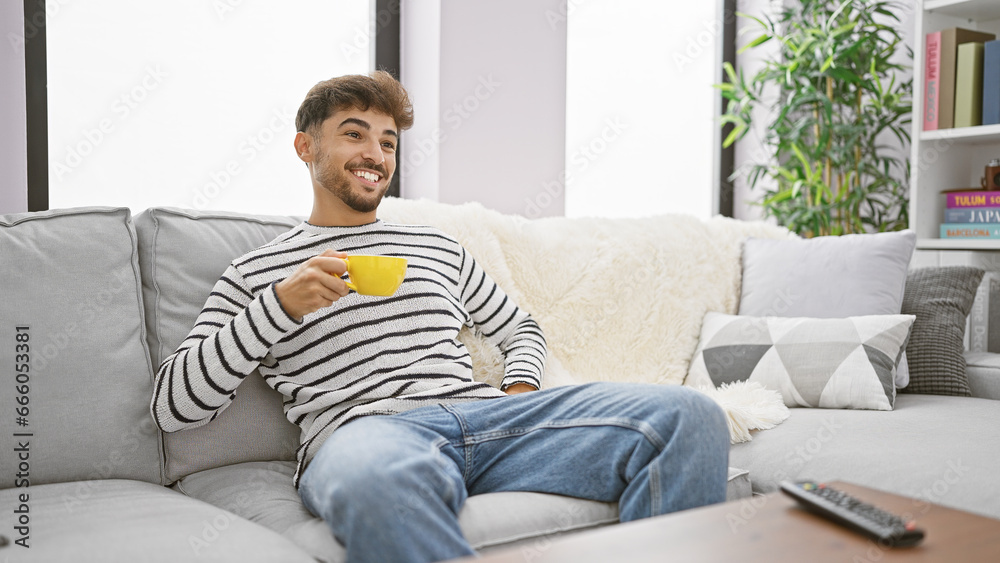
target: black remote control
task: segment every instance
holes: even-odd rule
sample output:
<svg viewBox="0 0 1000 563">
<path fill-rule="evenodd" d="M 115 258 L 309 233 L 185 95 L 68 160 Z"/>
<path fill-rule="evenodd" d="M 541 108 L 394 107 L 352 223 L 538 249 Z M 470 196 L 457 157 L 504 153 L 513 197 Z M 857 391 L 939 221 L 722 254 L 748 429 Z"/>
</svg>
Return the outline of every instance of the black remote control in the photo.
<svg viewBox="0 0 1000 563">
<path fill-rule="evenodd" d="M 786 481 L 781 483 L 781 490 L 793 498 L 805 509 L 865 535 L 875 540 L 881 545 L 892 547 L 908 547 L 918 544 L 924 537 L 924 532 L 917 528 L 915 521 L 905 521 L 897 516 L 865 503 L 850 495 L 821 483 L 810 481 L 802 481 L 794 482 Z"/>
</svg>

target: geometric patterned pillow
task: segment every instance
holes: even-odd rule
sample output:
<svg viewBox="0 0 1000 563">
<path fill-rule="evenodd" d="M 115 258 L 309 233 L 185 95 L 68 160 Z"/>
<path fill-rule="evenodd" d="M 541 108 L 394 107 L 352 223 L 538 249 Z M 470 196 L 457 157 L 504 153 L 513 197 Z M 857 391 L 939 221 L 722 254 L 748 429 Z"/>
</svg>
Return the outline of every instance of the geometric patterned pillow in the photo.
<svg viewBox="0 0 1000 563">
<path fill-rule="evenodd" d="M 905 347 L 915 315 L 876 315 L 841 318 L 795 318 L 739 316 L 710 312 L 704 317 L 700 341 L 689 369 L 685 385 L 716 387 L 724 383 L 747 380 L 761 383 L 764 387 L 780 392 L 786 406 L 892 410 L 895 397 L 894 373 Z"/>
</svg>

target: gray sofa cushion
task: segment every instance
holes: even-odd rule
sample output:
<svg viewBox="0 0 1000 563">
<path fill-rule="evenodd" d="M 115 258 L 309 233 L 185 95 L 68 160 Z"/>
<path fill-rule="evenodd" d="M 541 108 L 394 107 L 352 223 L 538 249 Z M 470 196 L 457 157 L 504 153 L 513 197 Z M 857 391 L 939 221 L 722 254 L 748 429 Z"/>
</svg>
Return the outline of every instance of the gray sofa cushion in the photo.
<svg viewBox="0 0 1000 563">
<path fill-rule="evenodd" d="M 971 396 L 963 353 L 966 320 L 972 308 L 975 295 L 985 271 L 980 268 L 961 266 L 922 268 L 914 270 L 908 274 L 901 312 L 917 316 L 906 348 L 910 369 L 910 383 L 902 392 L 964 396 Z"/>
<path fill-rule="evenodd" d="M 964 356 L 967 366 L 967 375 L 970 389 L 972 396 L 976 397 L 1000 400 L 1000 354 L 985 352 L 965 352 Z"/>
<path fill-rule="evenodd" d="M 315 561 L 287 539 L 278 534 L 211 505 L 189 498 L 163 486 L 126 480 L 104 480 L 31 486 L 28 504 L 30 516 L 28 550 L 13 544 L 0 550 L 0 554 L 20 563 L 67 561 L 78 563 L 134 562 L 229 561 L 270 563 L 275 561 L 305 563 Z M 13 521 L 14 511 L 21 504 L 16 495 L 26 493 L 24 489 L 0 489 L 0 531 L 12 541 L 20 537 Z"/>
<path fill-rule="evenodd" d="M 298 224 L 300 219 L 166 208 L 151 208 L 139 215 L 135 221 L 139 239 L 139 263 L 141 268 L 148 340 L 154 367 L 170 355 L 189 333 L 211 290 L 231 261 L 245 253 L 266 243 Z M 249 461 L 293 460 L 301 431 L 284 417 L 280 395 L 264 384 L 263 379 L 255 371 L 238 387 L 234 401 L 215 421 L 197 428 L 164 435 L 166 481 L 172 482 L 194 472 L 216 467 Z"/>
<path fill-rule="evenodd" d="M 0 216 L 0 286 L 5 294 L 0 301 L 0 364 L 4 373 L 0 405 L 0 489 L 14 486 L 20 469 L 27 469 L 32 490 L 36 485 L 85 479 L 125 478 L 161 483 L 158 432 L 148 411 L 153 379 L 145 342 L 135 233 L 127 208 L 81 208 L 36 213 Z M 27 395 L 16 390 L 15 371 L 28 360 Z M 24 408 L 28 426 L 16 425 L 15 408 Z M 19 444 L 27 446 L 27 452 L 15 452 Z M 18 325 L 30 328 L 18 332 Z"/>
<path fill-rule="evenodd" d="M 346 553 L 322 521 L 307 511 L 292 484 L 294 462 L 273 461 L 245 463 L 208 470 L 189 475 L 174 485 L 175 489 L 194 498 L 213 504 L 284 535 L 321 562 L 343 562 Z M 518 492 L 503 492 L 473 496 L 468 499 L 460 515 L 459 521 L 463 531 L 473 547 L 480 551 L 532 541 L 618 522 L 618 510 L 615 504 L 538 493 Z M 751 486 L 747 471 L 730 467 L 728 477 L 727 500 L 737 500 L 751 496 Z"/>
<path fill-rule="evenodd" d="M 893 411 L 793 409 L 790 417 L 776 428 L 757 433 L 752 441 L 734 445 L 730 453 L 730 464 L 748 469 L 755 494 L 776 491 L 781 480 L 812 479 L 824 481 L 842 480 L 1000 519 L 1000 489 L 997 485 L 995 421 L 1000 420 L 1000 401 L 972 398 L 924 395 L 899 395 Z M 914 514 L 918 517 L 924 503 L 914 501 Z"/>
<path fill-rule="evenodd" d="M 739 315 L 760 316 L 831 318 L 900 313 L 908 267 L 917 239 L 912 230 L 901 232 L 817 237 L 809 239 L 789 240 L 747 239 L 742 256 L 743 271 Z M 909 377 L 905 353 L 897 368 L 895 381 L 897 387 L 906 387 Z"/>
</svg>

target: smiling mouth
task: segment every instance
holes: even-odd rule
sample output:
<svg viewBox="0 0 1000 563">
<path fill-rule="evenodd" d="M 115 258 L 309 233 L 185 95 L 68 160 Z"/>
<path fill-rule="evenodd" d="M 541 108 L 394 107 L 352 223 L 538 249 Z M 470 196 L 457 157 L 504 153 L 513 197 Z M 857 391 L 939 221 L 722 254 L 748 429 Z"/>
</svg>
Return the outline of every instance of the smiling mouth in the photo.
<svg viewBox="0 0 1000 563">
<path fill-rule="evenodd" d="M 381 179 L 381 175 L 376 172 L 370 170 L 360 169 L 352 170 L 352 174 L 356 177 L 369 184 L 373 185 L 377 185 Z"/>
</svg>

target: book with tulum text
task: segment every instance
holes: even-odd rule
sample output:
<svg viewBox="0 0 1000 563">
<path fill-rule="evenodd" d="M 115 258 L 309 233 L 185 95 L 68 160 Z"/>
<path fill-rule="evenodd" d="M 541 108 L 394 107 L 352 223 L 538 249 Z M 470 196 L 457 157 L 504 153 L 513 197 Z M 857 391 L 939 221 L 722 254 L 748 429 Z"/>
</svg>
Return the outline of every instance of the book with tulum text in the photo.
<svg viewBox="0 0 1000 563">
<path fill-rule="evenodd" d="M 947 209 L 972 208 L 1000 207 L 1000 190 L 970 190 L 968 191 L 947 192 Z"/>
<path fill-rule="evenodd" d="M 923 131 L 937 130 L 939 126 L 940 98 L 940 70 L 941 48 L 941 31 L 930 33 L 926 35 L 924 86 L 924 102 Z"/>
</svg>

